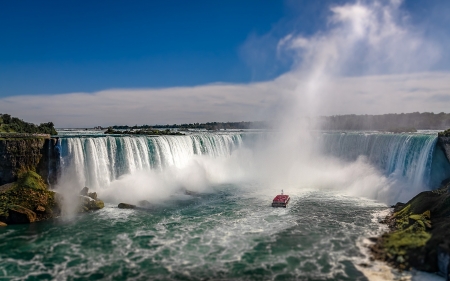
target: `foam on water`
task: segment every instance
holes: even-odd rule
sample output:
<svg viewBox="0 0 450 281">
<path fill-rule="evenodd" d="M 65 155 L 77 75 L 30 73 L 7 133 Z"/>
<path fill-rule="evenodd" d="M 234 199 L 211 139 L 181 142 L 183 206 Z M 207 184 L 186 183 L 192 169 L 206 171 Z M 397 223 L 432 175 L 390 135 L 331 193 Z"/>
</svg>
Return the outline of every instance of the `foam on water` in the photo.
<svg viewBox="0 0 450 281">
<path fill-rule="evenodd" d="M 366 280 L 356 266 L 368 258 L 355 242 L 379 230 L 379 225 L 371 214 L 387 209 L 385 204 L 362 198 L 395 198 L 404 187 L 392 181 L 369 155 L 343 160 L 340 155 L 334 156 L 311 153 L 305 155 L 269 147 L 257 142 L 258 136 L 244 146 L 244 134 L 202 134 L 183 136 L 144 137 L 75 137 L 61 138 L 63 173 L 62 182 L 76 193 L 84 183 L 98 192 L 100 197 L 110 204 L 98 212 L 74 218 L 70 221 L 40 223 L 43 230 L 31 230 L 29 234 L 17 235 L 26 226 L 18 226 L 18 232 L 2 233 L 5 242 L 0 242 L 1 247 L 11 247 L 20 244 L 21 239 L 33 239 L 33 244 L 1 256 L 0 267 L 7 269 L 5 276 L 43 277 L 65 279 L 78 278 L 159 279 L 163 280 L 212 278 L 219 279 L 244 279 Z M 270 208 L 271 199 L 282 189 L 292 197 L 290 206 L 286 209 Z M 136 203 L 144 199 L 152 203 L 151 211 L 121 210 L 115 207 L 118 202 Z M 410 155 L 429 155 L 423 150 L 432 149 L 426 145 L 414 146 L 418 152 Z M 404 137 L 399 143 L 408 148 L 413 142 Z M 277 135 L 260 134 L 265 143 Z M 405 170 L 418 168 L 406 160 Z M 71 187 L 64 177 L 76 179 Z M 346 147 L 346 140 L 340 139 L 340 146 Z M 185 190 L 199 192 L 186 196 Z"/>
<path fill-rule="evenodd" d="M 367 230 L 378 226 L 371 221 L 370 212 L 385 208 L 383 204 L 368 200 L 339 195 L 334 192 L 306 191 L 293 196 L 291 206 L 287 208 L 270 208 L 270 200 L 256 194 L 254 185 L 247 187 L 229 185 L 212 187 L 215 192 L 193 196 L 181 201 L 177 197 L 153 208 L 151 212 L 118 209 L 111 203 L 97 213 L 78 217 L 71 222 L 48 222 L 40 224 L 41 230 L 29 228 L 33 235 L 33 243 L 9 252 L 7 260 L 1 253 L 0 267 L 7 269 L 11 278 L 14 271 L 17 277 L 46 277 L 56 279 L 130 278 L 139 280 L 158 279 L 162 280 L 215 278 L 242 280 L 263 278 L 276 279 L 291 279 L 302 278 L 306 280 L 357 280 L 362 278 L 353 265 L 355 258 L 362 257 L 353 241 Z M 9 248 L 21 240 L 18 234 L 30 226 L 18 226 L 0 242 L 2 248 Z"/>
</svg>

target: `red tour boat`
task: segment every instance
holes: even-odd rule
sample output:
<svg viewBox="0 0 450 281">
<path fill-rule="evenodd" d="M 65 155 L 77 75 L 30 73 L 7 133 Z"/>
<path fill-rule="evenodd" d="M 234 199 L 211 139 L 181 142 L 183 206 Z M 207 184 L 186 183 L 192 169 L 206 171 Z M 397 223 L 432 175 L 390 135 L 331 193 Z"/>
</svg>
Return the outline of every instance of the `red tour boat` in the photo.
<svg viewBox="0 0 450 281">
<path fill-rule="evenodd" d="M 281 194 L 276 196 L 273 200 L 272 205 L 272 207 L 282 207 L 286 208 L 287 205 L 290 200 L 290 199 L 289 195 L 284 195 L 282 190 Z"/>
</svg>

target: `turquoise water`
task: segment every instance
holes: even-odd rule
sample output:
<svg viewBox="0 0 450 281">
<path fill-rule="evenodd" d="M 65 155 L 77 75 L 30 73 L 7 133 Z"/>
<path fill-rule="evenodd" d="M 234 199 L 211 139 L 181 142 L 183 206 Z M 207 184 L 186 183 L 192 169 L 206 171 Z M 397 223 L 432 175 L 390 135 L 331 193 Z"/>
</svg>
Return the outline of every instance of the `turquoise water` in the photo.
<svg viewBox="0 0 450 281">
<path fill-rule="evenodd" d="M 443 177 L 442 171 L 432 167 L 449 165 L 436 148 L 436 134 L 399 135 L 370 133 L 327 133 L 312 143 L 324 150 L 322 154 L 305 155 L 303 151 L 315 151 L 304 141 L 294 148 L 279 145 L 274 134 L 238 132 L 222 133 L 197 132 L 183 136 L 150 137 L 108 136 L 83 131 L 65 134 L 60 140 L 62 174 L 56 190 L 68 196 L 87 186 L 107 203 L 104 209 L 84 215 L 74 215 L 68 210 L 63 217 L 51 221 L 0 228 L 0 280 L 368 280 L 356 265 L 369 262 L 362 240 L 377 233 L 381 230 L 377 218 L 387 210 L 388 203 L 430 188 L 431 179 Z M 271 208 L 271 201 L 281 188 L 292 197 L 288 208 Z M 153 207 L 148 210 L 124 210 L 116 208 L 119 202 L 134 203 L 146 199 Z M 269 145 L 258 143 L 258 139 L 264 139 Z"/>
<path fill-rule="evenodd" d="M 0 229 L 0 278 L 23 280 L 201 280 L 294 280 L 367 280 L 354 266 L 365 258 L 355 243 L 378 229 L 379 225 L 373 218 L 374 213 L 386 209 L 385 205 L 368 200 L 343 196 L 330 192 L 309 191 L 293 196 L 289 208 L 270 208 L 271 198 L 262 198 L 255 190 L 244 192 L 238 186 L 215 186 L 212 193 L 194 196 L 176 195 L 164 204 L 155 207 L 150 211 L 122 210 L 110 204 L 100 211 L 76 217 L 71 220 L 58 220 L 28 225 L 16 225 Z"/>
</svg>

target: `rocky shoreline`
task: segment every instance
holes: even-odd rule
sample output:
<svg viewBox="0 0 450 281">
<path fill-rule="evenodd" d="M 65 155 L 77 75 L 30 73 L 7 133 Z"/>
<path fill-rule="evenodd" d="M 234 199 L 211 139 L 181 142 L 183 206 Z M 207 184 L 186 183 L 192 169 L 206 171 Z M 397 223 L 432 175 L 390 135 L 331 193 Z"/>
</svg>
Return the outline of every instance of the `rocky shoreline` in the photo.
<svg viewBox="0 0 450 281">
<path fill-rule="evenodd" d="M 440 188 L 432 191 L 425 191 L 420 193 L 406 203 L 397 203 L 393 208 L 392 212 L 381 222 L 388 226 L 389 231 L 380 236 L 371 239 L 374 243 L 369 248 L 373 259 L 385 262 L 395 268 L 401 270 L 408 270 L 413 268 L 422 271 L 436 273 L 445 277 L 447 281 L 450 281 L 450 178 L 442 183 Z M 444 151 L 447 159 L 450 161 L 450 129 L 438 134 L 437 145 L 441 147 Z"/>
<path fill-rule="evenodd" d="M 47 135 L 23 134 L 4 134 L 0 141 L 0 226 L 5 226 L 11 224 L 31 223 L 56 218 L 60 216 L 64 205 L 64 196 L 54 190 L 50 190 L 49 185 L 55 185 L 59 176 L 60 158 L 60 149 L 58 143 L 58 139 Z M 103 201 L 99 200 L 96 193 L 89 193 L 87 188 L 84 188 L 78 198 L 79 202 L 77 212 L 79 213 L 101 209 L 104 206 Z"/>
<path fill-rule="evenodd" d="M 6 226 L 10 224 L 25 224 L 57 218 L 61 215 L 65 199 L 61 194 L 48 189 L 48 186 L 38 174 L 32 171 L 21 172 L 17 181 L 9 184 L 0 186 L 0 226 Z M 97 194 L 94 192 L 89 194 L 87 186 L 80 191 L 79 200 L 79 204 L 76 212 L 80 213 L 98 210 L 104 207 L 103 201 L 97 198 Z"/>
<path fill-rule="evenodd" d="M 408 270 L 412 268 L 423 271 L 437 273 L 450 279 L 450 192 L 450 183 L 445 183 L 437 190 L 421 192 L 416 196 L 406 203 L 398 203 L 393 207 L 393 211 L 381 222 L 387 224 L 389 231 L 376 238 L 373 238 L 374 244 L 369 246 L 373 258 L 387 263 L 393 267 L 400 270 Z"/>
</svg>

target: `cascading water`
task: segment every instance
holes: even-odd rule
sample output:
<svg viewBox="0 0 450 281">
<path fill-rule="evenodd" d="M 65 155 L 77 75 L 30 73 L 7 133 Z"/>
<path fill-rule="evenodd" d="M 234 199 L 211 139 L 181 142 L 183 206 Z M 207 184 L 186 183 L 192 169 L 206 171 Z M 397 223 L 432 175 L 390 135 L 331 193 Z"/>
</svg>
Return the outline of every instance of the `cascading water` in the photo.
<svg viewBox="0 0 450 281">
<path fill-rule="evenodd" d="M 229 156 L 233 150 L 242 145 L 242 136 L 238 134 L 220 134 L 201 133 L 185 136 L 165 136 L 149 137 L 143 136 L 135 137 L 131 136 L 73 137 L 61 138 L 61 144 L 62 170 L 74 174 L 80 184 L 95 188 L 108 186 L 111 182 L 123 175 L 133 173 L 137 171 L 160 170 L 166 167 L 174 166 L 178 168 L 182 167 L 195 155 L 205 155 L 213 157 Z"/>
<path fill-rule="evenodd" d="M 155 137 L 137 136 L 93 136 L 61 137 L 61 165 L 63 173 L 70 173 L 72 178 L 76 178 L 79 186 L 85 185 L 95 189 L 105 187 L 122 176 L 140 171 L 161 171 L 168 167 L 183 168 L 195 155 L 204 155 L 212 157 L 227 157 L 236 149 L 241 147 L 246 134 L 236 133 L 199 133 L 185 136 L 159 136 Z M 390 180 L 395 180 L 410 193 L 416 193 L 420 191 L 437 187 L 443 179 L 450 177 L 450 165 L 440 149 L 436 144 L 437 138 L 436 134 L 392 134 L 368 132 L 325 132 L 319 136 L 322 152 L 326 155 L 330 155 L 351 162 L 363 157 Z M 257 134 L 257 138 L 264 139 L 264 134 Z"/>
<path fill-rule="evenodd" d="M 389 178 L 401 180 L 407 185 L 409 189 L 419 192 L 425 189 L 437 187 L 442 180 L 450 176 L 449 171 L 446 167 L 450 168 L 448 162 L 442 154 L 440 148 L 436 146 L 437 138 L 437 134 L 397 134 L 375 133 L 337 132 L 327 132 L 322 135 L 322 147 L 326 154 L 335 156 L 344 160 L 353 161 L 362 156 L 367 158 L 370 163 L 375 166 Z"/>
</svg>

